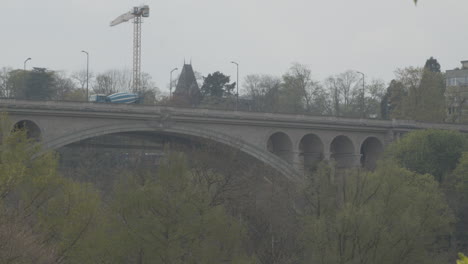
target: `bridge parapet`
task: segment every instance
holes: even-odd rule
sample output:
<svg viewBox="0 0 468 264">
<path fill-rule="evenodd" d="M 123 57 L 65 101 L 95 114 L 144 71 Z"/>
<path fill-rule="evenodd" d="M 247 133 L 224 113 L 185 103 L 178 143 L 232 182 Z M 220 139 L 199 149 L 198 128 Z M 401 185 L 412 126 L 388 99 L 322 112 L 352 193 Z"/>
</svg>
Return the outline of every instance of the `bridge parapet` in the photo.
<svg viewBox="0 0 468 264">
<path fill-rule="evenodd" d="M 230 119 L 242 121 L 246 121 L 253 120 L 267 122 L 278 122 L 298 126 L 317 125 L 340 126 L 344 127 L 351 126 L 356 129 L 361 128 L 366 130 L 371 129 L 390 129 L 403 130 L 426 129 L 447 129 L 468 132 L 468 125 L 458 124 L 436 123 L 430 123 L 407 120 L 388 120 L 362 119 L 327 116 L 315 116 L 299 114 L 267 113 L 217 110 L 198 108 L 186 108 L 166 106 L 133 105 L 78 102 L 48 101 L 18 100 L 14 99 L 0 99 L 0 108 L 8 112 L 13 111 L 17 111 L 30 109 L 40 111 L 72 111 L 86 113 L 90 115 L 95 112 L 99 113 L 136 114 L 159 115 L 165 113 L 169 113 L 175 116 L 199 117 L 225 119 Z"/>
</svg>

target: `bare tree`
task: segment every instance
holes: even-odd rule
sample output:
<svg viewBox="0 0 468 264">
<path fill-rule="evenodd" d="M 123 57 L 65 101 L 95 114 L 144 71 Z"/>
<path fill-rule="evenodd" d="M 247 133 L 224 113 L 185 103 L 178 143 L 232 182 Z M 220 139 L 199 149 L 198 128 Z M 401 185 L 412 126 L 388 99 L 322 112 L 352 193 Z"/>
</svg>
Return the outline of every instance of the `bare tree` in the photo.
<svg viewBox="0 0 468 264">
<path fill-rule="evenodd" d="M 332 77 L 328 77 L 325 81 L 325 86 L 328 91 L 332 96 L 332 111 L 333 115 L 338 116 L 340 115 L 340 106 L 341 100 L 340 95 L 340 91 L 338 88 L 337 80 L 336 79 Z"/>
<path fill-rule="evenodd" d="M 114 69 L 101 74 L 98 74 L 95 79 L 92 88 L 95 93 L 99 93 L 108 95 L 113 93 L 127 91 L 131 91 L 132 87 L 132 75 L 131 71 L 127 69 L 119 70 Z"/>
<path fill-rule="evenodd" d="M 93 72 L 89 72 L 89 81 L 88 79 L 87 72 L 86 70 L 82 70 L 72 73 L 71 78 L 71 79 L 75 81 L 80 89 L 85 90 L 87 86 L 87 81 L 88 81 L 90 86 L 93 82 L 94 74 Z"/>
<path fill-rule="evenodd" d="M 352 71 L 346 71 L 346 72 L 327 78 L 325 82 L 326 89 L 328 89 L 328 92 L 333 95 L 333 114 L 337 116 L 352 116 L 356 109 L 360 104 L 356 105 L 356 100 L 362 93 L 362 88 L 360 88 L 359 84 L 360 79 L 356 72 Z"/>
<path fill-rule="evenodd" d="M 269 75 L 263 75 L 255 74 L 253 75 L 247 75 L 244 80 L 244 84 L 243 86 L 245 95 L 251 100 L 251 109 L 255 111 L 277 111 L 279 92 L 280 87 L 281 83 L 281 79 L 277 77 Z"/>
<path fill-rule="evenodd" d="M 55 72 L 54 77 L 54 83 L 56 90 L 56 94 L 54 99 L 59 100 L 64 100 L 67 96 L 69 94 L 74 90 L 76 89 L 75 83 L 71 79 L 67 77 L 66 73 L 62 72 Z"/>
<path fill-rule="evenodd" d="M 154 104 L 160 99 L 161 93 L 158 87 L 157 87 L 150 74 L 146 73 L 142 73 L 141 80 L 141 85 L 139 93 L 142 98 L 144 104 Z M 138 91 L 133 91 L 136 92 Z"/>
<path fill-rule="evenodd" d="M 376 118 L 381 116 L 381 111 L 379 110 L 381 102 L 385 94 L 385 85 L 384 81 L 380 80 L 373 79 L 366 87 L 364 101 L 365 102 L 364 107 L 364 113 L 366 117 Z"/>
<path fill-rule="evenodd" d="M 10 73 L 12 70 L 12 68 L 11 68 L 4 67 L 0 69 L 0 96 L 3 97 L 10 97 L 13 95 L 12 90 L 13 87 L 9 81 L 10 77 Z"/>
<path fill-rule="evenodd" d="M 308 111 L 312 108 L 313 95 L 312 91 L 318 86 L 318 82 L 312 80 L 312 74 L 310 68 L 302 64 L 294 63 L 287 74 L 282 78 L 286 81 L 289 77 L 293 81 L 292 85 L 296 86 L 295 88 L 302 93 L 303 99 L 305 103 L 306 109 Z"/>
</svg>

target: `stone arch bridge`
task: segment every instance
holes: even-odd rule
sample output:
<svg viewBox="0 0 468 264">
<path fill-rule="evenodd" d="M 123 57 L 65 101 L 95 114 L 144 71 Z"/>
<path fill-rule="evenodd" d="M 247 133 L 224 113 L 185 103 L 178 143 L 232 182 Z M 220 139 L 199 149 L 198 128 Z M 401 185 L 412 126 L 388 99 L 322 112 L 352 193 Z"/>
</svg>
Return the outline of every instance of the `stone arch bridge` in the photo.
<svg viewBox="0 0 468 264">
<path fill-rule="evenodd" d="M 305 170 L 322 160 L 335 160 L 338 167 L 363 166 L 372 169 L 386 145 L 410 130 L 431 128 L 440 129 L 450 129 L 468 132 L 468 126 L 456 125 L 423 123 L 395 120 L 391 121 L 281 114 L 273 113 L 260 113 L 154 106 L 44 101 L 25 101 L 9 99 L 1 99 L 0 104 L 1 111 L 7 112 L 16 126 L 27 128 L 29 136 L 40 140 L 46 149 L 56 149 L 83 140 L 103 135 L 127 132 L 150 132 L 205 139 L 224 144 L 240 150 L 271 166 L 292 180 L 299 180 Z"/>
</svg>

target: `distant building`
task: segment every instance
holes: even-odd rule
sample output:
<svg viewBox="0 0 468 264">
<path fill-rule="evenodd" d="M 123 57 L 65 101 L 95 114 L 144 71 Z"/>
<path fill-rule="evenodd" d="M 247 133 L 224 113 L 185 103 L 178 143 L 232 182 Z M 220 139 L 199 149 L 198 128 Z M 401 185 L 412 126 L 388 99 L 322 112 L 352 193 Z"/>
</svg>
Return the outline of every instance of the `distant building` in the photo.
<svg viewBox="0 0 468 264">
<path fill-rule="evenodd" d="M 184 64 L 173 95 L 173 102 L 178 105 L 195 106 L 199 104 L 202 98 L 200 90 L 191 64 Z"/>
<path fill-rule="evenodd" d="M 446 102 L 447 115 L 446 122 L 464 123 L 468 123 L 468 61 L 462 61 L 462 69 L 446 70 L 446 90 L 445 94 Z"/>
</svg>

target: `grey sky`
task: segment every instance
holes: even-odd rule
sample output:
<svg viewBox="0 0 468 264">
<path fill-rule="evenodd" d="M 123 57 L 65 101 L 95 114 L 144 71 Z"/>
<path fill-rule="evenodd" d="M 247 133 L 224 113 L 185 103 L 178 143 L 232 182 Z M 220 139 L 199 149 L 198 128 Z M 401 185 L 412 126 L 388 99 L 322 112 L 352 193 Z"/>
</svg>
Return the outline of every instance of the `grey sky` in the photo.
<svg viewBox="0 0 468 264">
<path fill-rule="evenodd" d="M 283 74 L 294 61 L 310 66 L 315 79 L 322 80 L 328 76 L 350 69 L 360 70 L 370 78 L 380 78 L 386 81 L 391 79 L 396 68 L 408 66 L 422 66 L 428 57 L 433 56 L 439 60 L 444 70 L 459 67 L 459 60 L 468 59 L 468 20 L 466 15 L 468 0 L 422 0 L 416 8 L 411 0 L 190 0 L 148 1 L 114 0 L 0 0 L 0 23 L 1 27 L 0 56 L 0 67 L 7 66 L 21 69 L 27 56 L 33 58 L 27 65 L 71 72 L 85 68 L 85 55 L 79 52 L 84 49 L 90 52 L 91 71 L 100 72 L 110 69 L 132 68 L 132 23 L 126 23 L 110 28 L 109 22 L 135 5 L 148 4 L 151 10 L 150 17 L 143 21 L 142 70 L 151 74 L 158 86 L 165 90 L 169 81 L 169 73 L 172 68 L 182 66 L 184 58 L 188 61 L 192 60 L 194 69 L 204 75 L 219 70 L 235 78 L 235 66 L 229 62 L 233 60 L 240 62 L 241 77 L 253 73 Z"/>
</svg>

